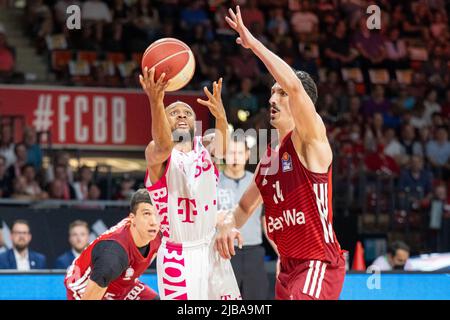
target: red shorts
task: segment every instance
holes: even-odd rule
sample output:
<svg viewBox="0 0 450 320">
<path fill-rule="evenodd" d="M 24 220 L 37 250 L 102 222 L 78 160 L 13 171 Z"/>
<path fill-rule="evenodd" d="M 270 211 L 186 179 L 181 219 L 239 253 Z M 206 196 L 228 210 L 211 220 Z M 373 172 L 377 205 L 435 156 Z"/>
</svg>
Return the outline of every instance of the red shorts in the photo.
<svg viewBox="0 0 450 320">
<path fill-rule="evenodd" d="M 112 289 L 108 289 L 104 295 L 103 300 L 151 300 L 160 299 L 157 293 L 147 285 L 141 282 L 142 281 L 137 281 L 134 286 L 119 291 Z M 67 290 L 67 300 L 80 300 L 82 292 L 75 292 L 71 290 Z"/>
<path fill-rule="evenodd" d="M 280 273 L 276 281 L 275 292 L 275 298 L 278 300 L 338 300 L 343 286 L 345 275 L 345 258 L 341 256 L 338 263 L 334 265 L 316 260 L 307 260 L 281 259 L 281 266 Z"/>
</svg>

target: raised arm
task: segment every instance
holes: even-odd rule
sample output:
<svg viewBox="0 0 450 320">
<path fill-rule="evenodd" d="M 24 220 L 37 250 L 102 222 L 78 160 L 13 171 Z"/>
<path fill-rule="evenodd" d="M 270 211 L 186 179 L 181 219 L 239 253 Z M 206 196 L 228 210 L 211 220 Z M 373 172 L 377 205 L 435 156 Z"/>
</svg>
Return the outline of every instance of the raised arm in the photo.
<svg viewBox="0 0 450 320">
<path fill-rule="evenodd" d="M 204 137 L 204 145 L 215 158 L 223 159 L 225 156 L 229 140 L 228 125 L 226 114 L 222 101 L 221 95 L 222 85 L 222 77 L 217 81 L 219 82 L 214 81 L 213 86 L 213 93 L 211 93 L 205 85 L 204 90 L 205 94 L 209 100 L 196 99 L 198 103 L 208 108 L 215 118 L 215 133 Z"/>
<path fill-rule="evenodd" d="M 273 77 L 288 95 L 296 130 L 303 140 L 313 140 L 326 141 L 326 133 L 321 118 L 317 113 L 313 102 L 305 90 L 300 80 L 292 68 L 278 56 L 272 52 L 253 36 L 243 23 L 239 6 L 236 6 L 236 14 L 232 9 L 228 9 L 230 17 L 226 17 L 227 22 L 239 35 L 236 42 L 246 48 L 252 50 L 265 65 Z"/>
<path fill-rule="evenodd" d="M 155 82 L 154 78 L 155 70 L 154 68 L 148 70 L 146 66 L 144 70 L 144 75 L 140 75 L 140 83 L 148 98 L 150 106 L 152 122 L 152 126 L 151 130 L 153 139 L 146 148 L 145 155 L 150 178 L 151 182 L 154 183 L 161 178 L 164 170 L 164 164 L 169 157 L 171 153 L 173 146 L 172 134 L 169 122 L 166 117 L 163 99 L 164 99 L 165 90 L 171 82 L 169 81 L 164 81 L 165 73 L 161 74 L 160 78 Z"/>
</svg>

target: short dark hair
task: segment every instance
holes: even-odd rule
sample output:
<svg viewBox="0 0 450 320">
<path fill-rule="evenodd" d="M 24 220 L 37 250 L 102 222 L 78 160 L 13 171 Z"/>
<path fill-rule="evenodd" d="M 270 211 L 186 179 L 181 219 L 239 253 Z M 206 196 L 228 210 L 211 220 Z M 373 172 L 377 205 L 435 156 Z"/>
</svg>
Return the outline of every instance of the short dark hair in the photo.
<svg viewBox="0 0 450 320">
<path fill-rule="evenodd" d="M 394 241 L 389 245 L 387 253 L 393 256 L 395 256 L 397 251 L 398 250 L 400 249 L 408 252 L 408 253 L 410 252 L 410 248 L 405 242 L 401 241 Z"/>
<path fill-rule="evenodd" d="M 13 229 L 16 224 L 22 224 L 27 225 L 30 230 L 31 230 L 30 225 L 28 221 L 24 219 L 18 219 L 14 221 L 11 227 L 11 231 Z"/>
<path fill-rule="evenodd" d="M 130 211 L 135 214 L 140 203 L 147 203 L 152 204 L 151 198 L 149 193 L 145 188 L 141 188 L 136 191 L 133 195 L 130 202 Z"/>
<path fill-rule="evenodd" d="M 318 98 L 318 94 L 317 87 L 314 81 L 310 75 L 306 72 L 305 71 L 297 70 L 293 69 L 296 75 L 300 80 L 306 92 L 312 101 L 315 106 L 316 103 Z"/>
<path fill-rule="evenodd" d="M 82 220 L 76 220 L 71 223 L 70 222 L 69 229 L 69 234 L 71 230 L 76 227 L 80 226 L 84 227 L 88 230 L 89 230 L 89 226 L 87 222 Z"/>
</svg>

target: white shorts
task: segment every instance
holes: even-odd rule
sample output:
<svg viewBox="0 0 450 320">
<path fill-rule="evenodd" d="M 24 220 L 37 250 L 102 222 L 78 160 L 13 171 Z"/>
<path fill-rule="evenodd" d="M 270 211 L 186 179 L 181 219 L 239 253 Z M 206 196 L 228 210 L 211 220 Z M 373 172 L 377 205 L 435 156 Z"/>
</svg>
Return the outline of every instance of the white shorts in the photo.
<svg viewBox="0 0 450 320">
<path fill-rule="evenodd" d="M 214 250 L 214 241 L 215 231 L 202 240 L 182 243 L 173 243 L 164 238 L 158 251 L 157 260 L 157 271 L 159 295 L 162 300 L 240 300 L 241 296 L 239 290 L 230 261 L 220 257 L 216 250 Z"/>
</svg>

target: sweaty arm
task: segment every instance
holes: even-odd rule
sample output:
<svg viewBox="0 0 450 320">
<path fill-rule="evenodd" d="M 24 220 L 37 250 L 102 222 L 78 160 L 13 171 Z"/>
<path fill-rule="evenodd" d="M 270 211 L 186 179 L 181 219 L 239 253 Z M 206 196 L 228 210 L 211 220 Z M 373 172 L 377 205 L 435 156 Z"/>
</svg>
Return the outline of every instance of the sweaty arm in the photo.
<svg viewBox="0 0 450 320">
<path fill-rule="evenodd" d="M 169 157 L 173 147 L 172 133 L 169 122 L 165 114 L 164 99 L 165 90 L 170 82 L 170 80 L 165 82 L 164 80 L 165 74 L 163 73 L 157 81 L 154 80 L 154 69 L 151 69 L 140 76 L 141 86 L 146 93 L 149 101 L 151 114 L 152 124 L 151 131 L 153 140 L 147 145 L 145 152 L 145 156 L 151 182 L 154 183 L 161 178 L 164 170 L 164 164 Z"/>
<path fill-rule="evenodd" d="M 121 275 L 126 269 L 128 265 L 128 259 L 127 254 L 121 245 L 114 241 L 107 240 L 101 241 L 93 248 L 91 255 L 92 266 L 92 273 L 88 282 L 85 292 L 82 297 L 83 300 L 98 300 L 102 299 L 110 283 Z"/>
</svg>

